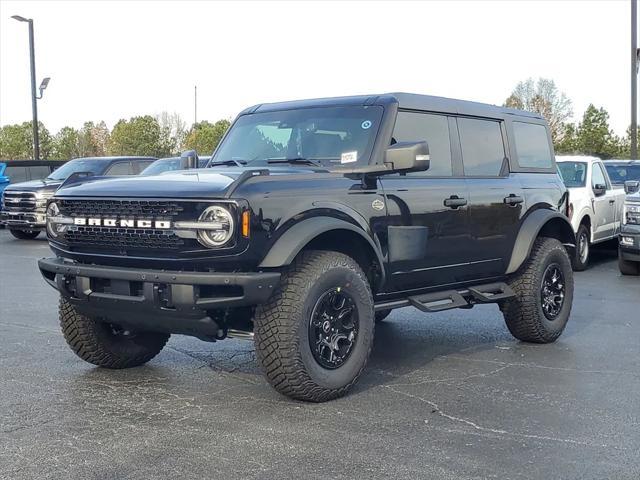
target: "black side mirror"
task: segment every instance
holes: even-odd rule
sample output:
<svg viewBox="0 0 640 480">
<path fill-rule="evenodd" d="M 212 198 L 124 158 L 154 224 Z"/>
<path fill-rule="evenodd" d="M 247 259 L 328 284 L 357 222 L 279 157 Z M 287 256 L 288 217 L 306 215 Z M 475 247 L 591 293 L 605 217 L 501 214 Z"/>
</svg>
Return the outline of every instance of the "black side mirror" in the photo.
<svg viewBox="0 0 640 480">
<path fill-rule="evenodd" d="M 604 184 L 597 184 L 593 186 L 593 192 L 595 196 L 601 196 L 605 194 L 606 192 L 606 185 Z"/>
<path fill-rule="evenodd" d="M 186 169 L 198 168 L 198 158 L 197 154 L 195 150 L 189 150 L 191 151 L 186 151 L 181 154 L 181 168 Z"/>
<path fill-rule="evenodd" d="M 420 142 L 402 142 L 394 144 L 387 149 L 385 155 L 384 164 L 390 172 L 426 171 L 430 166 L 429 146 L 425 140 Z"/>
<path fill-rule="evenodd" d="M 636 180 L 629 180 L 624 182 L 624 190 L 626 194 L 632 194 L 636 193 L 640 191 L 640 181 Z"/>
</svg>

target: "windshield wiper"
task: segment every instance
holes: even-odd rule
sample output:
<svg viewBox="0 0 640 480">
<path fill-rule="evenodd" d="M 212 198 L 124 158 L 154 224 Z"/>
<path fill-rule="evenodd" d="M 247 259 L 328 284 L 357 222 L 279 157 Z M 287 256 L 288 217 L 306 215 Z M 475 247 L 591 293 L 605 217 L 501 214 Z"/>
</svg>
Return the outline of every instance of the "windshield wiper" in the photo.
<svg viewBox="0 0 640 480">
<path fill-rule="evenodd" d="M 323 168 L 325 167 L 319 163 L 307 158 L 299 157 L 294 158 L 270 158 L 266 159 L 267 163 L 274 164 L 280 163 L 293 164 L 311 165 L 316 167 Z"/>
<path fill-rule="evenodd" d="M 247 162 L 242 160 L 238 161 L 240 160 L 228 159 L 230 160 L 226 160 L 213 162 L 207 167 L 210 168 L 219 165 L 236 166 L 241 167 L 247 164 Z"/>
</svg>

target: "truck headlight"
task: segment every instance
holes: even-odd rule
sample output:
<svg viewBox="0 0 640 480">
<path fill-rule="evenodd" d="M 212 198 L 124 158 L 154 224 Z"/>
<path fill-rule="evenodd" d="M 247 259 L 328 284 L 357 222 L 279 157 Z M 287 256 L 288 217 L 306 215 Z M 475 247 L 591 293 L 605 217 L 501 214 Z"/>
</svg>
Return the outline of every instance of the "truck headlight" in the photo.
<svg viewBox="0 0 640 480">
<path fill-rule="evenodd" d="M 229 241 L 232 237 L 234 230 L 234 224 L 233 215 L 226 208 L 219 206 L 211 206 L 206 208 L 199 218 L 197 224 L 197 237 L 199 242 L 203 245 L 210 248 L 220 247 Z"/>
<path fill-rule="evenodd" d="M 623 224 L 640 224 L 640 205 L 636 205 L 628 203 L 624 203 L 623 220 Z"/>
</svg>

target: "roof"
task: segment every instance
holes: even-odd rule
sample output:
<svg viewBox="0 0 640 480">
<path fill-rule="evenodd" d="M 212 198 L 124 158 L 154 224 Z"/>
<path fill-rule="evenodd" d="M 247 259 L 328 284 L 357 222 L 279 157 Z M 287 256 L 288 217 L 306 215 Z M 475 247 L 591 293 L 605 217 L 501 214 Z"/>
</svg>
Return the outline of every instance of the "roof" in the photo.
<svg viewBox="0 0 640 480">
<path fill-rule="evenodd" d="M 147 156 L 106 156 L 102 157 L 79 157 L 71 159 L 73 160 L 102 160 L 106 161 L 125 160 L 157 160 L 157 157 Z"/>
<path fill-rule="evenodd" d="M 622 159 L 609 159 L 604 161 L 609 164 L 624 165 L 640 165 L 640 160 Z"/>
<path fill-rule="evenodd" d="M 588 162 L 601 161 L 601 159 L 597 157 L 593 156 L 573 155 L 555 155 L 556 162 Z"/>
<path fill-rule="evenodd" d="M 65 163 L 65 161 L 60 160 L 0 160 L 0 163 L 3 163 L 9 166 L 59 166 Z"/>
<path fill-rule="evenodd" d="M 260 104 L 245 109 L 241 114 L 294 109 L 316 107 L 339 106 L 346 106 L 385 105 L 397 102 L 400 108 L 460 114 L 475 116 L 485 116 L 500 118 L 510 115 L 520 116 L 542 120 L 542 116 L 536 113 L 476 102 L 419 94 L 398 92 L 373 95 L 366 95 L 322 98 Z"/>
</svg>

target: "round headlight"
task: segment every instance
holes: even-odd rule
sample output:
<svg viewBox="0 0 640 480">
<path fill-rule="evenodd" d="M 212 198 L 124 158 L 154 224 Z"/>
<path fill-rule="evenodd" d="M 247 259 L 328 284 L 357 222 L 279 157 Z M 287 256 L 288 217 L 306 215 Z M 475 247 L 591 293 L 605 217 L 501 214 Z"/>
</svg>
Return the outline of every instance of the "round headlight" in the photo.
<svg viewBox="0 0 640 480">
<path fill-rule="evenodd" d="M 229 241 L 232 237 L 234 229 L 234 222 L 232 214 L 226 208 L 219 206 L 212 206 L 205 209 L 198 221 L 202 226 L 197 233 L 199 242 L 203 245 L 210 248 L 220 247 Z"/>
<path fill-rule="evenodd" d="M 60 210 L 55 202 L 51 202 L 47 207 L 46 212 L 46 223 L 47 233 L 53 238 L 57 238 L 64 230 L 64 225 L 55 222 L 56 218 L 60 215 Z"/>
</svg>

